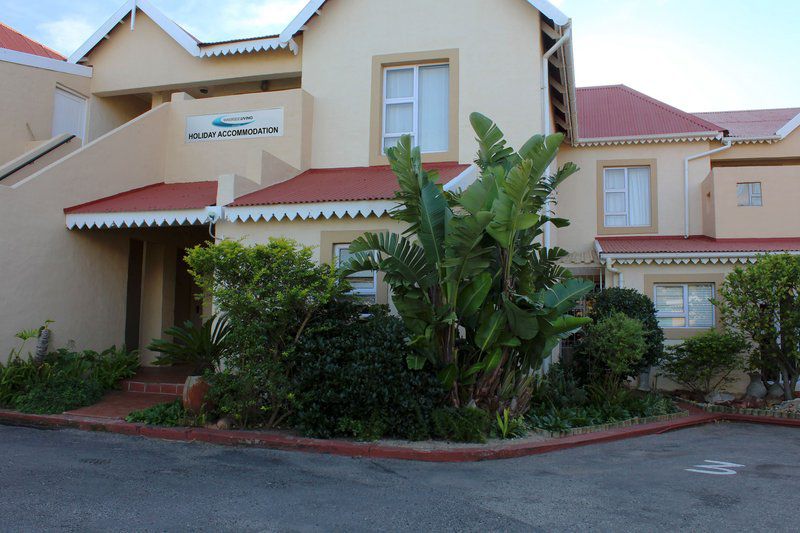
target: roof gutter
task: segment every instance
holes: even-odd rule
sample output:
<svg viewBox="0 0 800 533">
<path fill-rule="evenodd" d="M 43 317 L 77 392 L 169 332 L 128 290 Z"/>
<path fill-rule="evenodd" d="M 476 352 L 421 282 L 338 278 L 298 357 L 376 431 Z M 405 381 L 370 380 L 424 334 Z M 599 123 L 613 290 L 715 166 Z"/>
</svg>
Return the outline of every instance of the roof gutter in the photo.
<svg viewBox="0 0 800 533">
<path fill-rule="evenodd" d="M 688 156 L 684 160 L 684 238 L 688 239 L 690 234 L 689 201 L 689 161 L 707 156 L 727 150 L 732 147 L 730 140 L 724 139 L 724 145 L 715 149 Z"/>
<path fill-rule="evenodd" d="M 564 32 L 562 36 L 542 55 L 541 72 L 541 92 L 542 106 L 543 128 L 543 135 L 548 136 L 552 127 L 550 119 L 549 68 L 548 70 L 549 58 L 572 38 L 571 20 L 567 20 L 566 24 L 563 26 Z M 544 229 L 544 247 L 548 250 L 551 246 L 551 224 L 547 223 Z M 545 206 L 545 215 L 549 216 L 551 211 L 551 198 L 548 197 Z M 552 162 L 546 169 L 547 174 L 550 175 L 552 171 Z"/>
</svg>

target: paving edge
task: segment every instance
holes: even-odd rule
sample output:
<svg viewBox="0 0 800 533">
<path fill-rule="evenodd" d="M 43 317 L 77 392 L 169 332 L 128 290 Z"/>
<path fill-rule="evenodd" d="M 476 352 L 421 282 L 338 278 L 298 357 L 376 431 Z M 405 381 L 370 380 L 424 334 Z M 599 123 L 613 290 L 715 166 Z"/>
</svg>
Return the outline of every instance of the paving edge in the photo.
<svg viewBox="0 0 800 533">
<path fill-rule="evenodd" d="M 0 409 L 0 424 L 45 428 L 67 428 L 187 442 L 201 442 L 220 445 L 257 447 L 282 450 L 359 457 L 437 462 L 469 462 L 513 458 L 557 451 L 576 447 L 656 434 L 719 421 L 753 422 L 758 423 L 800 427 L 800 421 L 787 419 L 767 419 L 761 417 L 723 413 L 707 413 L 693 412 L 688 416 L 671 421 L 657 422 L 547 440 L 506 445 L 436 450 L 424 450 L 398 446 L 337 440 L 327 440 L 299 437 L 267 432 L 224 430 L 198 428 L 177 428 L 159 427 L 130 423 L 124 421 L 71 415 L 35 415 Z"/>
</svg>

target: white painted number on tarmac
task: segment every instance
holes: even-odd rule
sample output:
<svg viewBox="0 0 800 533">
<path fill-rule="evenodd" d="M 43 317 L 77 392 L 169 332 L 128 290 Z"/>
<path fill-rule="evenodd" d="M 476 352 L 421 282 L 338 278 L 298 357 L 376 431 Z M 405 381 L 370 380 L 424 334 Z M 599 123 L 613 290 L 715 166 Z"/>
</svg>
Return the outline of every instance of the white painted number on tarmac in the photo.
<svg viewBox="0 0 800 533">
<path fill-rule="evenodd" d="M 709 464 L 693 465 L 693 468 L 687 468 L 686 471 L 690 472 L 714 475 L 734 475 L 738 472 L 734 468 L 743 468 L 745 465 L 735 463 L 710 460 L 705 460 L 704 462 Z"/>
</svg>

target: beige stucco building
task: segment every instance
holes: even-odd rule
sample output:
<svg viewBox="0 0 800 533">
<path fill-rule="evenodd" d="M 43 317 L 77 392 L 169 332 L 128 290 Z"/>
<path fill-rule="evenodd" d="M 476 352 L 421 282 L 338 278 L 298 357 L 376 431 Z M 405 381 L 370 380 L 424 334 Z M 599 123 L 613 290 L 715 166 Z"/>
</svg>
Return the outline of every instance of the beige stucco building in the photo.
<svg viewBox="0 0 800 533">
<path fill-rule="evenodd" d="M 192 298 L 193 288 L 181 260 L 184 249 L 214 237 L 259 242 L 282 235 L 314 247 L 320 261 L 335 261 L 360 232 L 398 227 L 387 215 L 395 187 L 383 150 L 404 133 L 412 134 L 427 163 L 440 170 L 448 190 L 466 186 L 477 176 L 472 162 L 476 148 L 467 116 L 477 110 L 493 118 L 517 147 L 534 133 L 560 131 L 567 135 L 558 162 L 574 161 L 582 169 L 558 191 L 556 213 L 573 221 L 570 227 L 549 231 L 547 244 L 568 249 L 567 265 L 578 275 L 643 291 L 655 300 L 669 339 L 676 340 L 713 326 L 718 321 L 708 300 L 733 265 L 749 263 L 759 251 L 800 251 L 800 216 L 792 204 L 799 197 L 800 109 L 689 114 L 623 86 L 576 88 L 573 74 L 570 19 L 545 0 L 410 0 L 403 9 L 382 0 L 312 0 L 280 35 L 215 43 L 199 42 L 146 0 L 125 3 L 68 61 L 0 49 L 0 114 L 15 117 L 13 128 L 0 125 L 0 215 L 3 221 L 0 262 L 0 354 L 9 352 L 15 332 L 54 319 L 54 342 L 94 348 L 123 343 L 141 349 L 168 326 L 209 312 Z M 366 297 L 388 303 L 391 296 L 379 276 L 359 280 L 358 289 Z M 142 350 L 145 364 L 154 355 Z"/>
</svg>

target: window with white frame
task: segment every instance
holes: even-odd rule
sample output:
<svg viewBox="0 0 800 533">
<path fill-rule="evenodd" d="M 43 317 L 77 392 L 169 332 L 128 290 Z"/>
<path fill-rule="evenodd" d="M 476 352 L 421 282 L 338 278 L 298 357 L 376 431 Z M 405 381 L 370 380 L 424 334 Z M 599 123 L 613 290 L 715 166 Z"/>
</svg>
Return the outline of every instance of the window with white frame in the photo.
<svg viewBox="0 0 800 533">
<path fill-rule="evenodd" d="M 714 296 L 715 288 L 714 283 L 691 283 L 687 284 L 654 284 L 654 301 L 660 326 L 664 328 L 709 328 L 714 326 L 715 321 L 714 306 L 711 300 Z"/>
<path fill-rule="evenodd" d="M 646 166 L 638 166 L 636 167 L 615 167 L 605 168 L 603 174 L 604 216 L 604 227 L 626 227 L 651 226 L 651 195 L 650 186 L 651 168 Z"/>
<path fill-rule="evenodd" d="M 383 152 L 396 145 L 402 135 L 406 134 L 411 135 L 413 144 L 420 147 L 422 153 L 445 152 L 449 151 L 449 123 L 450 69 L 449 64 L 422 65 L 384 68 L 383 101 L 383 136 L 382 140 Z"/>
<path fill-rule="evenodd" d="M 737 196 L 738 206 L 762 206 L 762 201 L 761 182 L 746 182 L 737 184 Z"/>
<path fill-rule="evenodd" d="M 377 293 L 377 272 L 373 271 L 359 271 L 346 277 L 352 288 L 352 293 L 362 300 L 369 303 L 376 303 Z M 337 268 L 346 263 L 352 255 L 349 249 L 349 243 L 334 244 L 334 263 Z"/>
</svg>

